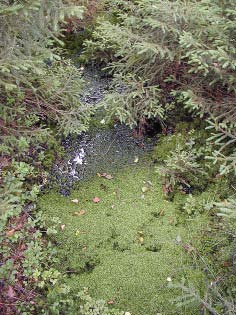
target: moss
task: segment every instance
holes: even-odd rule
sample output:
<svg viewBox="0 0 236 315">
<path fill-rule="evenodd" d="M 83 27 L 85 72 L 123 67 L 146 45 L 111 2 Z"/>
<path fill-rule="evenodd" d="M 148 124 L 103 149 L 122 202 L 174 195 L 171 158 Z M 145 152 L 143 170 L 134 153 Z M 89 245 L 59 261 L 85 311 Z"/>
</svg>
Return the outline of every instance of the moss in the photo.
<svg viewBox="0 0 236 315">
<path fill-rule="evenodd" d="M 55 130 L 51 130 L 54 134 L 54 136 L 48 139 L 46 146 L 47 146 L 47 150 L 45 151 L 45 155 L 43 160 L 42 162 L 45 169 L 49 170 L 52 166 L 53 162 L 57 159 L 61 159 L 61 158 L 65 157 L 65 152 L 59 141 L 56 136 Z"/>
<path fill-rule="evenodd" d="M 175 133 L 172 135 L 162 135 L 159 140 L 154 152 L 154 157 L 159 161 L 163 161 L 169 156 L 171 151 L 174 151 L 177 147 L 179 145 L 186 148 L 186 144 L 192 139 L 194 139 L 196 149 L 202 149 L 206 144 L 207 139 L 210 135 L 210 131 L 205 129 L 205 125 L 198 120 L 194 121 L 190 122 L 181 122 L 176 125 L 175 129 Z M 211 165 L 212 167 L 212 162 Z"/>
<path fill-rule="evenodd" d="M 114 123 L 115 122 L 111 121 L 108 123 L 101 123 L 101 122 L 104 118 L 104 112 L 102 111 L 97 111 L 96 113 L 96 117 L 91 117 L 90 126 L 90 130 L 96 129 L 95 130 L 98 128 L 101 129 L 112 129 L 110 128 L 114 127 Z"/>
<path fill-rule="evenodd" d="M 183 145 L 185 144 L 185 140 L 181 133 L 174 133 L 176 134 L 166 136 L 162 135 L 159 140 L 157 145 L 154 151 L 153 156 L 154 159 L 157 159 L 158 162 L 163 161 L 169 156 L 171 151 L 176 149 L 176 148 L 178 144 Z"/>
<path fill-rule="evenodd" d="M 162 188 L 151 167 L 139 165 L 124 169 L 117 173 L 112 180 L 96 177 L 89 181 L 79 184 L 78 190 L 74 191 L 70 198 L 65 198 L 53 192 L 43 196 L 39 202 L 39 206 L 48 218 L 58 216 L 65 227 L 63 231 L 59 229 L 55 239 L 58 247 L 59 267 L 61 271 L 68 275 L 65 280 L 76 293 L 84 287 L 88 287 L 91 295 L 99 299 L 114 300 L 115 306 L 121 309 L 129 311 L 133 314 L 176 314 L 175 306 L 170 303 L 173 297 L 178 291 L 167 287 L 167 278 L 169 277 L 178 282 L 184 277 L 200 288 L 204 280 L 202 272 L 196 268 L 192 268 L 192 258 L 190 254 L 185 252 L 181 246 L 177 244 L 176 238 L 180 236 L 183 243 L 192 244 L 199 231 L 207 222 L 206 216 L 199 216 L 191 221 L 182 222 L 178 213 L 178 205 L 163 199 Z M 198 309 L 191 309 L 181 310 L 181 314 L 199 314 Z M 85 215 L 75 216 L 74 212 L 85 209 Z M 98 204 L 91 200 L 97 195 L 101 200 Z M 76 198 L 80 200 L 78 205 L 70 201 Z M 145 185 L 147 188 L 145 193 L 141 190 Z"/>
<path fill-rule="evenodd" d="M 153 158 L 158 162 L 162 162 L 165 169 L 166 162 L 170 164 L 172 160 L 171 156 L 178 157 L 178 152 L 187 152 L 192 155 L 199 167 L 195 172 L 185 171 L 183 170 L 181 174 L 185 180 L 191 187 L 191 193 L 201 193 L 208 189 L 213 184 L 215 184 L 217 174 L 219 170 L 219 163 L 213 164 L 211 160 L 205 157 L 211 156 L 213 150 L 209 144 L 206 143 L 211 131 L 204 129 L 206 123 L 201 123 L 198 119 L 196 121 L 186 122 L 181 122 L 176 125 L 175 134 L 166 136 L 161 136 L 153 154 Z M 182 184 L 176 180 L 177 184 L 174 188 L 173 192 L 169 194 L 168 199 L 172 200 L 177 192 L 182 190 L 181 186 Z M 171 172 L 171 166 L 168 167 L 166 178 Z M 230 187 L 226 185 L 227 189 Z"/>
</svg>

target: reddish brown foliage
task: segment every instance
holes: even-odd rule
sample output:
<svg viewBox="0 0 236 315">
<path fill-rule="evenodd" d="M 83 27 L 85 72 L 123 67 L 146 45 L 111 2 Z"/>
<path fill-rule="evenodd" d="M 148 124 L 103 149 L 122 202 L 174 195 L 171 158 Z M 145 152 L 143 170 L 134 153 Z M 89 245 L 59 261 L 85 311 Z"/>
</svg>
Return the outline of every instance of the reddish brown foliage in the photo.
<svg viewBox="0 0 236 315">
<path fill-rule="evenodd" d="M 9 277 L 4 280 L 0 280 L 0 314 L 8 315 L 19 314 L 17 311 L 17 306 L 20 304 L 29 304 L 33 306 L 35 303 L 35 299 L 37 295 L 35 291 L 35 279 L 30 279 L 24 275 L 24 269 L 23 265 L 24 259 L 24 253 L 27 248 L 25 237 L 21 237 L 15 242 L 10 241 L 10 238 L 18 231 L 24 231 L 24 235 L 28 235 L 30 239 L 34 238 L 35 229 L 27 226 L 28 216 L 30 216 L 26 213 L 22 213 L 19 217 L 15 217 L 10 220 L 4 232 L 5 236 L 3 241 L 0 245 L 2 249 L 9 248 L 9 254 L 4 256 L 1 252 L 0 257 L 0 263 L 4 265 L 8 260 L 11 260 L 13 265 L 12 269 L 15 273 L 13 279 L 10 279 L 11 270 L 9 273 Z M 27 283 L 27 286 L 24 284 Z"/>
<path fill-rule="evenodd" d="M 66 33 L 73 33 L 77 31 L 86 27 L 86 25 L 92 25 L 95 18 L 99 13 L 100 12 L 102 7 L 101 3 L 98 3 L 101 1 L 96 0 L 84 1 L 72 0 L 68 0 L 67 2 L 72 5 L 84 5 L 86 8 L 83 19 L 81 20 L 77 18 L 68 18 L 67 21 L 68 22 L 66 31 L 68 32 Z"/>
</svg>

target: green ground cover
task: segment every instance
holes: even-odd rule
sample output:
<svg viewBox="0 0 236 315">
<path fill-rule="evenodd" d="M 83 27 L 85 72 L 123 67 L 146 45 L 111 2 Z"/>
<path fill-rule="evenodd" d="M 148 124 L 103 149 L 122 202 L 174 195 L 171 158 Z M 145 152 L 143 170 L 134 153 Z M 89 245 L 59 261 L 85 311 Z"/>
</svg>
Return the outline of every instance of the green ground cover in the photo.
<svg viewBox="0 0 236 315">
<path fill-rule="evenodd" d="M 196 263 L 197 255 L 193 249 L 209 219 L 205 214 L 189 218 L 181 214 L 177 203 L 166 200 L 163 195 L 161 182 L 153 170 L 153 164 L 146 159 L 113 174 L 111 181 L 103 177 L 96 176 L 88 181 L 82 181 L 68 198 L 62 197 L 53 191 L 40 197 L 39 206 L 46 217 L 49 227 L 54 217 L 60 217 L 60 222 L 55 239 L 58 251 L 59 262 L 58 269 L 65 274 L 65 281 L 75 293 L 87 286 L 91 296 L 97 299 L 103 299 L 113 306 L 136 315 L 173 314 L 199 314 L 199 308 L 191 306 L 191 308 L 183 307 L 178 310 L 171 302 L 177 295 L 181 294 L 179 289 L 170 288 L 168 284 L 182 281 L 184 278 L 187 284 L 192 283 L 197 290 L 204 287 L 204 275 Z M 92 200 L 96 196 L 101 200 L 96 203 Z M 71 202 L 74 199 L 79 199 L 78 203 Z M 187 198 L 183 194 L 182 198 Z"/>
</svg>

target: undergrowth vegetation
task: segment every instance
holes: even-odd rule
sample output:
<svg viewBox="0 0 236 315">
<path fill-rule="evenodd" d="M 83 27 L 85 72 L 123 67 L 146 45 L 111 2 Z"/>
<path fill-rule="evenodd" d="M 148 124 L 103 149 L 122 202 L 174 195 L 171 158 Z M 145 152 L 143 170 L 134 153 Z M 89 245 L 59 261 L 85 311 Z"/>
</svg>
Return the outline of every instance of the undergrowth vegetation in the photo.
<svg viewBox="0 0 236 315">
<path fill-rule="evenodd" d="M 0 314 L 38 314 L 36 301 L 42 293 L 42 289 L 50 283 L 54 284 L 59 273 L 48 265 L 55 250 L 43 239 L 43 221 L 35 210 L 35 202 L 40 191 L 41 186 L 46 184 L 47 178 L 47 169 L 56 156 L 60 157 L 63 152 L 59 147 L 55 135 L 74 132 L 78 133 L 88 128 L 88 121 L 92 110 L 83 106 L 79 101 L 79 94 L 82 88 L 83 81 L 77 68 L 68 60 L 63 57 L 61 36 L 69 18 L 75 17 L 81 20 L 84 9 L 80 6 L 65 5 L 62 1 L 34 1 L 1 1 L 0 8 L 1 51 L 0 70 L 1 77 L 0 82 L 0 171 L 1 176 L 0 183 L 1 244 L 0 287 Z"/>
<path fill-rule="evenodd" d="M 166 274 L 168 281 L 176 293 L 176 305 L 186 312 L 190 309 L 202 314 L 233 315 L 236 309 L 235 275 L 236 251 L 235 219 L 236 129 L 235 121 L 236 67 L 236 13 L 234 0 L 221 1 L 217 0 L 186 1 L 180 0 L 118 0 L 104 1 L 51 0 L 17 1 L 3 0 L 0 4 L 0 29 L 1 33 L 0 52 L 0 210 L 1 219 L 0 232 L 1 251 L 0 256 L 0 313 L 5 314 L 103 314 L 125 314 L 112 308 L 113 304 L 91 298 L 86 290 L 76 292 L 73 280 L 69 286 L 68 274 L 74 274 L 74 252 L 67 270 L 60 270 L 61 263 L 70 250 L 63 255 L 56 253 L 58 230 L 63 231 L 62 213 L 57 213 L 56 217 L 40 213 L 36 205 L 37 200 L 48 180 L 48 172 L 54 160 L 60 161 L 64 154 L 59 142 L 62 136 L 81 133 L 89 129 L 90 120 L 98 110 L 104 124 L 121 122 L 133 128 L 134 137 L 142 138 L 154 124 L 163 131 L 159 136 L 159 143 L 153 153 L 152 181 L 160 182 L 164 198 L 174 206 L 179 218 L 190 221 L 203 216 L 209 224 L 195 243 L 183 244 L 180 236 L 175 241 L 193 258 L 190 263 L 205 276 L 205 286 L 201 282 L 188 283 L 185 278 L 177 277 L 176 283 Z M 80 99 L 84 84 L 82 73 L 84 63 L 96 64 L 110 72 L 112 79 L 110 90 L 97 106 L 86 106 Z M 93 251 L 84 261 L 83 248 L 76 248 L 79 252 L 79 281 L 83 282 L 83 272 L 89 272 L 98 263 Z M 113 250 L 126 252 L 127 240 L 119 239 L 114 230 Z M 154 309 L 155 301 L 149 302 L 147 293 L 143 306 L 139 301 L 134 308 L 136 313 L 145 313 L 145 307 Z M 137 245 L 143 250 L 144 232 L 137 227 L 137 239 L 127 246 Z M 160 314 L 172 314 L 175 308 L 169 308 L 169 295 L 158 304 L 164 303 Z M 82 66 L 79 70 L 68 57 L 72 49 Z M 178 222 L 172 222 L 169 234 L 174 233 Z M 145 183 L 144 194 L 153 189 L 150 184 Z M 149 249 L 159 251 L 159 244 L 150 244 Z M 98 281 L 103 281 L 106 275 L 103 271 L 98 276 Z M 162 209 L 151 216 L 162 218 Z M 132 216 L 130 231 L 136 225 Z M 156 294 L 154 285 L 149 295 Z M 102 295 L 106 287 L 98 288 Z M 134 212 L 132 207 L 127 211 Z"/>
<path fill-rule="evenodd" d="M 234 1 L 176 1 L 166 1 L 145 0 L 139 1 L 109 1 L 111 19 L 100 18 L 91 38 L 85 41 L 86 53 L 93 58 L 106 63 L 111 72 L 115 74 L 113 95 L 108 95 L 104 102 L 109 118 L 111 113 L 127 123 L 132 127 L 151 117 L 156 117 L 162 121 L 170 109 L 177 108 L 176 112 L 183 107 L 208 120 L 209 126 L 212 130 L 212 139 L 217 146 L 213 152 L 214 161 L 221 160 L 221 173 L 226 173 L 232 169 L 235 170 L 235 154 L 234 145 L 236 140 L 235 135 L 235 70 L 236 66 L 235 49 L 235 5 Z M 223 156 L 226 150 L 228 149 L 227 156 Z M 123 88 L 123 94 L 118 90 Z"/>
<path fill-rule="evenodd" d="M 107 114 L 107 120 L 116 117 L 138 130 L 145 130 L 144 126 L 150 122 L 150 118 L 159 121 L 167 133 L 169 124 L 173 128 L 178 121 L 192 121 L 200 122 L 194 127 L 206 129 L 205 134 L 192 135 L 191 123 L 187 123 L 186 136 L 175 134 L 172 143 L 165 139 L 168 154 L 156 153 L 163 156 L 162 163 L 156 166 L 156 171 L 161 177 L 164 192 L 168 198 L 176 198 L 178 191 L 189 195 L 182 208 L 189 216 L 206 210 L 227 218 L 225 223 L 226 231 L 219 231 L 219 236 L 225 233 L 231 235 L 232 243 L 229 252 L 234 253 L 227 266 L 235 264 L 235 234 L 232 229 L 234 224 L 235 174 L 235 131 L 235 78 L 236 57 L 235 32 L 235 1 L 167 1 L 141 0 L 139 1 L 112 1 L 113 6 L 109 3 L 110 19 L 100 18 L 90 40 L 85 41 L 85 54 L 103 63 L 109 71 L 114 74 L 114 91 L 102 102 Z M 212 314 L 231 314 L 235 313 L 234 276 L 234 271 L 220 275 L 221 280 L 209 284 L 206 294 L 212 302 L 211 306 L 205 300 L 203 313 L 208 312 Z M 221 185 L 212 189 L 210 200 L 196 201 L 196 194 L 209 188 L 209 183 L 215 183 L 220 178 Z M 198 299 L 194 289 L 179 285 L 185 293 L 190 302 Z M 149 92 L 155 90 L 155 95 Z"/>
</svg>

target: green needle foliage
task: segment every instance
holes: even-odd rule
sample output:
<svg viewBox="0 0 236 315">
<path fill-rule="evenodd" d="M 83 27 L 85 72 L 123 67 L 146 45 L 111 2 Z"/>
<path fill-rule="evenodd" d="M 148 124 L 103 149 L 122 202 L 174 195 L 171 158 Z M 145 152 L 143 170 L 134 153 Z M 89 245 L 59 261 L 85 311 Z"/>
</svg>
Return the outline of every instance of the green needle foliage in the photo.
<svg viewBox="0 0 236 315">
<path fill-rule="evenodd" d="M 208 149 L 200 154 L 192 148 L 188 149 L 180 142 L 180 147 L 164 158 L 164 164 L 156 168 L 164 182 L 164 187 L 167 193 L 171 192 L 178 185 L 198 184 L 199 175 L 205 181 L 220 178 L 226 178 L 235 180 L 236 166 L 236 114 L 235 107 L 236 85 L 236 19 L 235 1 L 205 0 L 198 1 L 192 0 L 187 1 L 181 0 L 132 0 L 128 1 L 114 0 L 106 1 L 108 13 L 102 18 L 98 22 L 91 39 L 86 41 L 85 46 L 86 54 L 103 63 L 114 74 L 114 89 L 112 94 L 106 98 L 103 105 L 108 112 L 107 119 L 115 117 L 133 127 L 144 124 L 151 118 L 161 121 L 166 119 L 174 123 L 188 111 L 196 121 L 197 114 L 201 120 L 206 122 L 211 133 L 208 138 Z M 235 313 L 234 283 L 231 271 L 227 272 L 221 268 L 224 280 L 216 283 L 209 284 L 206 290 L 206 297 L 205 302 L 200 298 L 198 292 L 190 286 L 182 285 L 177 286 L 187 295 L 185 300 L 181 297 L 178 302 L 183 305 L 195 302 L 202 306 L 201 310 L 203 314 L 231 314 Z M 220 210 L 221 216 L 229 215 L 234 229 L 226 227 L 227 233 L 235 240 L 235 224 L 234 219 L 235 201 L 231 198 L 228 202 L 215 204 Z M 188 197 L 188 202 L 183 206 L 184 211 L 191 214 L 200 210 L 193 197 Z M 228 266 L 235 265 L 235 247 L 231 249 L 233 255 L 229 258 Z M 212 160 L 217 166 L 209 166 L 208 161 L 203 162 L 206 158 Z M 147 97 L 145 91 L 149 89 L 156 92 Z M 213 201 L 203 209 L 214 208 Z M 224 235 L 223 231 L 218 231 L 217 237 Z M 222 262 L 223 266 L 227 267 L 227 262 Z M 202 169 L 204 163 L 207 167 Z M 211 265 L 216 264 L 215 259 Z"/>
<path fill-rule="evenodd" d="M 178 144 L 176 150 L 170 152 L 170 154 L 164 162 L 166 163 L 162 166 L 157 166 L 156 171 L 161 175 L 163 184 L 166 191 L 166 193 L 173 192 L 177 184 L 183 184 L 189 187 L 195 182 L 199 179 L 197 175 L 205 173 L 201 166 L 197 160 L 198 156 L 198 152 L 194 149 L 185 149 Z"/>
<path fill-rule="evenodd" d="M 99 15 L 91 39 L 85 40 L 85 53 L 80 60 L 88 56 L 106 67 L 113 75 L 112 90 L 100 105 L 105 111 L 105 121 L 116 119 L 142 132 L 143 128 L 152 118 L 163 124 L 177 113 L 186 115 L 186 109 L 195 119 L 197 115 L 208 123 L 208 128 L 212 132 L 208 139 L 209 147 L 205 149 L 203 142 L 199 141 L 202 147 L 196 149 L 185 144 L 182 136 L 173 138 L 177 148 L 172 148 L 166 143 L 167 156 L 161 151 L 163 164 L 155 168 L 162 177 L 167 194 L 180 186 L 197 186 L 200 178 L 204 181 L 207 176 L 214 173 L 213 181 L 219 180 L 227 174 L 230 182 L 233 177 L 231 173 L 236 172 L 236 116 L 235 111 L 236 77 L 236 9 L 234 0 L 127 0 L 96 1 L 56 0 L 0 0 L 0 9 L 0 197 L 0 244 L 3 249 L 0 253 L 1 266 L 0 314 L 55 314 L 72 312 L 79 309 L 80 314 L 120 314 L 108 307 L 104 301 L 96 301 L 89 297 L 86 290 L 82 293 L 76 293 L 76 300 L 70 299 L 71 289 L 63 283 L 64 276 L 50 266 L 49 259 L 53 263 L 54 251 L 44 238 L 44 234 L 68 233 L 67 225 L 52 216 L 52 224 L 45 230 L 45 218 L 33 211 L 42 184 L 48 182 L 44 167 L 54 159 L 54 153 L 45 151 L 53 148 L 57 152 L 56 157 L 60 157 L 60 150 L 56 147 L 55 134 L 78 134 L 88 129 L 90 118 L 95 110 L 80 103 L 80 96 L 84 83 L 79 71 L 65 56 L 63 38 L 67 32 L 73 32 L 84 26 L 81 22 L 84 10 L 88 21 L 92 20 L 93 12 Z M 195 304 L 205 314 L 235 314 L 235 291 L 232 278 L 235 261 L 235 251 L 233 247 L 230 261 L 222 261 L 224 268 L 232 267 L 228 273 L 219 272 L 225 276 L 223 281 L 214 277 L 204 296 L 185 282 L 175 287 L 183 292 L 181 298 L 176 300 L 180 307 Z M 200 213 L 207 209 L 219 212 L 222 220 L 227 216 L 235 228 L 235 197 L 216 204 L 213 200 L 206 206 L 197 195 L 188 197 L 182 208 L 189 216 Z M 138 227 L 132 246 L 144 248 L 143 232 Z M 161 218 L 164 213 L 160 201 L 161 196 L 153 195 L 160 208 L 158 212 L 150 213 L 154 218 Z M 208 162 L 201 163 L 206 155 L 219 167 L 219 174 L 210 169 Z M 118 239 L 111 250 L 126 251 L 126 243 Z M 195 248 L 182 243 L 179 236 L 176 242 L 190 254 L 195 253 Z M 167 236 L 174 232 L 177 225 L 170 217 Z M 159 244 L 149 243 L 146 251 L 161 251 Z M 233 244 L 235 236 L 233 227 L 224 238 Z M 137 208 L 125 212 L 135 221 Z M 82 260 L 70 256 L 72 263 L 82 264 Z M 37 298 L 40 291 L 40 297 L 48 295 L 49 307 L 43 298 Z M 88 256 L 90 267 L 97 263 Z M 212 251 L 216 259 L 219 252 L 212 247 Z M 143 196 L 151 188 L 144 187 Z M 111 231 L 111 239 L 115 236 L 115 231 Z M 87 6 L 87 11 L 82 7 L 78 3 Z M 143 204 L 139 211 L 143 216 Z M 163 302 L 169 307 L 169 299 Z M 74 230 L 77 239 L 80 233 Z M 160 225 L 154 232 L 159 233 Z M 105 11 L 100 15 L 99 8 Z M 74 216 L 70 222 L 76 222 Z M 110 220 L 106 212 L 106 220 Z M 145 302 L 149 303 L 149 295 Z M 122 211 L 121 219 L 125 217 Z M 149 219 L 147 226 L 151 226 Z M 76 252 L 78 244 L 76 239 Z"/>
<path fill-rule="evenodd" d="M 91 111 L 80 104 L 79 97 L 83 82 L 77 69 L 68 61 L 61 57 L 63 42 L 59 39 L 63 34 L 63 26 L 70 17 L 82 18 L 83 8 L 78 6 L 65 6 L 62 1 L 48 1 L 39 0 L 35 1 L 4 1 L 0 6 L 0 22 L 1 38 L 0 49 L 1 53 L 0 64 L 0 92 L 1 96 L 0 100 L 1 134 L 2 146 L 5 141 L 13 141 L 22 136 L 41 141 L 43 136 L 48 137 L 47 131 L 42 121 L 51 121 L 60 124 L 59 131 L 64 133 L 79 132 L 86 129 Z"/>
<path fill-rule="evenodd" d="M 216 162 L 220 160 L 224 167 L 220 172 L 224 173 L 234 170 L 236 161 L 234 148 L 235 140 L 235 123 L 236 65 L 235 18 L 236 14 L 235 1 L 204 0 L 200 1 L 141 0 L 137 1 L 122 1 L 112 0 L 107 4 L 110 9 L 108 17 L 100 19 L 91 39 L 86 41 L 86 50 L 92 57 L 108 64 L 108 68 L 116 74 L 115 85 L 124 83 L 127 87 L 124 92 L 118 96 L 116 92 L 105 100 L 106 105 L 118 118 L 132 126 L 138 123 L 142 118 L 151 117 L 156 117 L 162 120 L 174 104 L 180 112 L 184 107 L 193 112 L 208 118 L 214 126 L 213 135 L 217 145 L 213 155 Z M 146 99 L 145 89 L 155 90 L 155 93 Z M 144 89 L 142 94 L 140 94 L 140 88 Z"/>
<path fill-rule="evenodd" d="M 47 294 L 48 285 L 54 285 L 60 273 L 49 266 L 54 260 L 54 248 L 43 239 L 43 221 L 39 213 L 34 212 L 36 199 L 40 191 L 40 184 L 46 184 L 46 173 L 44 169 L 48 153 L 45 154 L 45 149 L 56 149 L 55 134 L 79 133 L 87 129 L 89 120 L 92 110 L 82 105 L 79 99 L 83 84 L 80 73 L 72 63 L 63 57 L 63 44 L 62 39 L 68 18 L 82 19 L 83 7 L 66 5 L 60 0 L 37 0 L 33 1 L 25 0 L 19 1 L 1 0 L 0 5 L 0 154 L 0 213 L 1 217 L 0 232 L 0 276 L 1 280 L 0 309 L 0 314 L 39 314 L 36 301 L 39 291 Z M 49 234 L 53 231 L 45 231 Z"/>
</svg>

